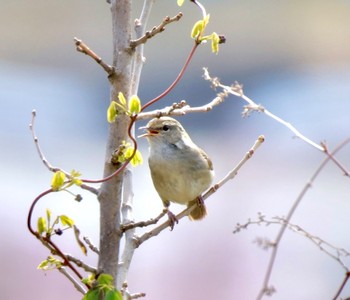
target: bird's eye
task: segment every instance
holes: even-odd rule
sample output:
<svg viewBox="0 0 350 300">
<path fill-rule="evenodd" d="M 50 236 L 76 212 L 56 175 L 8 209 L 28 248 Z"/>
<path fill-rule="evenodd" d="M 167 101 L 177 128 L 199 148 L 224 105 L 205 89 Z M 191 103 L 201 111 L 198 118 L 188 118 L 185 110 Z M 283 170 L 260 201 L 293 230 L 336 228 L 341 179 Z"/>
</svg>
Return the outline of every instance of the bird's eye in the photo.
<svg viewBox="0 0 350 300">
<path fill-rule="evenodd" d="M 163 131 L 168 131 L 169 130 L 169 126 L 168 125 L 164 125 L 162 128 Z"/>
</svg>

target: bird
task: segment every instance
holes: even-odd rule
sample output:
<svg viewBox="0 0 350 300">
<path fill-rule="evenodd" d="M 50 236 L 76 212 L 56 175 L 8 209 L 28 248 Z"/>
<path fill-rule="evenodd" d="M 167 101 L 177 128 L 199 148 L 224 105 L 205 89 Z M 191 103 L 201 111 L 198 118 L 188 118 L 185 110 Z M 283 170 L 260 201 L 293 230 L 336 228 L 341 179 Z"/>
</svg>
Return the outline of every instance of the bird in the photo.
<svg viewBox="0 0 350 300">
<path fill-rule="evenodd" d="M 146 126 L 141 128 L 146 129 L 146 133 L 139 137 L 147 137 L 149 145 L 149 157 L 148 161 L 153 184 L 160 197 L 167 212 L 170 222 L 171 230 L 178 221 L 173 213 L 169 211 L 170 202 L 173 202 L 191 207 L 196 204 L 195 208 L 189 213 L 190 220 L 202 220 L 207 214 L 207 210 L 201 195 L 206 190 L 210 187 L 214 176 L 213 164 L 207 154 L 194 143 L 180 122 L 170 117 L 161 117 L 150 120 Z"/>
</svg>

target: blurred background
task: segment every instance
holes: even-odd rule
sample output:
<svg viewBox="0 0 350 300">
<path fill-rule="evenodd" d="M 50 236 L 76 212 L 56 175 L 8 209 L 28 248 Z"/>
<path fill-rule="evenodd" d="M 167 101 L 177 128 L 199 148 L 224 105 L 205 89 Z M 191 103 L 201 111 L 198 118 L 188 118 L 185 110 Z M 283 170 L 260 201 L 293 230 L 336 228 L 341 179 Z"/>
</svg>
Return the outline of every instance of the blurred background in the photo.
<svg viewBox="0 0 350 300">
<path fill-rule="evenodd" d="M 50 254 L 26 229 L 26 218 L 30 204 L 37 195 L 50 186 L 51 175 L 39 159 L 28 127 L 33 109 L 37 110 L 36 129 L 40 144 L 50 163 L 66 170 L 77 169 L 87 178 L 101 178 L 107 130 L 106 111 L 109 100 L 109 83 L 103 70 L 88 57 L 77 52 L 72 38 L 79 37 L 107 62 L 111 62 L 112 48 L 110 10 L 106 1 L 78 0 L 33 0 L 5 1 L 0 1 L 0 84 L 1 192 L 0 263 L 3 270 L 0 285 L 2 299 L 81 299 L 80 295 L 58 271 L 39 271 L 35 267 Z M 203 148 L 213 160 L 217 180 L 221 179 L 245 154 L 260 134 L 265 135 L 266 141 L 236 177 L 207 201 L 209 216 L 201 222 L 191 222 L 184 218 L 172 232 L 167 230 L 144 244 L 136 251 L 129 275 L 129 289 L 133 292 L 145 292 L 151 300 L 199 299 L 254 299 L 260 290 L 270 254 L 258 247 L 254 241 L 258 238 L 275 239 L 278 226 L 254 226 L 234 235 L 235 225 L 257 217 L 259 211 L 269 218 L 286 215 L 298 195 L 324 157 L 322 153 L 297 138 L 286 128 L 262 114 L 254 114 L 247 118 L 241 118 L 244 103 L 240 98 L 230 97 L 225 102 L 207 114 L 186 115 L 180 119 L 195 142 Z M 202 1 L 211 17 L 207 31 L 225 34 L 227 41 L 216 55 L 212 54 L 209 44 L 201 44 L 183 79 L 171 93 L 153 108 L 159 108 L 184 99 L 192 106 L 202 105 L 212 100 L 216 94 L 202 77 L 202 67 L 208 67 L 211 74 L 227 85 L 237 81 L 243 84 L 247 95 L 293 125 L 314 142 L 326 141 L 331 149 L 350 135 L 350 0 L 310 0 L 306 1 L 242 0 Z M 270 281 L 277 291 L 273 299 L 329 299 L 334 296 L 345 274 L 344 269 L 304 237 L 287 231 L 283 239 Z M 187 2 L 180 9 L 174 1 L 157 1 L 154 7 L 148 28 L 158 25 L 163 17 L 183 12 L 184 16 L 180 22 L 168 26 L 165 32 L 148 41 L 145 48 L 146 61 L 138 94 L 144 103 L 161 93 L 176 77 L 193 44 L 189 36 L 192 25 L 202 16 L 195 6 Z M 292 222 L 340 248 L 350 249 L 349 233 L 350 189 L 349 180 L 333 164 L 328 164 L 307 194 L 293 217 Z M 34 220 L 50 208 L 54 215 L 65 214 L 73 218 L 83 234 L 98 244 L 99 216 L 97 199 L 83 192 L 84 201 L 77 204 L 67 192 L 48 196 L 36 208 Z M 134 170 L 135 204 L 135 220 L 145 220 L 157 215 L 163 208 L 150 179 L 147 162 L 148 151 L 146 140 L 140 140 L 139 144 L 145 160 L 144 164 Z M 67 253 L 80 254 L 70 231 L 56 240 Z M 350 147 L 346 146 L 337 157 L 346 167 L 350 162 Z M 134 18 L 139 15 L 142 1 L 134 1 Z M 91 252 L 86 261 L 94 265 L 97 259 Z M 349 283 L 342 294 L 343 298 L 350 296 Z M 172 211 L 179 212 L 183 207 L 172 205 Z"/>
</svg>

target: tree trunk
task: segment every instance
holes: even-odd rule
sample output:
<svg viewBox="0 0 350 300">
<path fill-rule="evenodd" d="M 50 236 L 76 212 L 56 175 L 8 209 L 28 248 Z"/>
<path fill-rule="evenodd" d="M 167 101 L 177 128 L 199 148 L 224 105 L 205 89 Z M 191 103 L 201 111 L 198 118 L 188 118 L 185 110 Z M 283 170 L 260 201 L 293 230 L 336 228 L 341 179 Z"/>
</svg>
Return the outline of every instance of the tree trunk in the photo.
<svg viewBox="0 0 350 300">
<path fill-rule="evenodd" d="M 116 279 L 118 270 L 118 262 L 120 246 L 120 240 L 122 236 L 120 229 L 121 219 L 121 212 L 123 181 L 123 171 L 122 173 L 101 185 L 99 196 L 100 208 L 100 252 L 98 266 L 99 272 L 110 274 Z M 134 53 L 129 46 L 131 35 L 132 20 L 131 19 L 131 0 L 112 0 L 111 4 L 113 44 L 113 65 L 116 73 L 109 78 L 111 85 L 110 100 L 118 100 L 118 92 L 123 92 L 126 98 L 129 98 L 132 75 L 131 69 Z M 104 172 L 105 177 L 116 171 L 116 167 L 111 164 L 111 156 L 114 151 L 121 144 L 123 140 L 127 140 L 127 130 L 129 121 L 129 117 L 125 115 L 119 115 L 115 122 L 110 124 L 106 148 Z M 120 289 L 122 283 L 116 283 L 116 287 Z"/>
</svg>

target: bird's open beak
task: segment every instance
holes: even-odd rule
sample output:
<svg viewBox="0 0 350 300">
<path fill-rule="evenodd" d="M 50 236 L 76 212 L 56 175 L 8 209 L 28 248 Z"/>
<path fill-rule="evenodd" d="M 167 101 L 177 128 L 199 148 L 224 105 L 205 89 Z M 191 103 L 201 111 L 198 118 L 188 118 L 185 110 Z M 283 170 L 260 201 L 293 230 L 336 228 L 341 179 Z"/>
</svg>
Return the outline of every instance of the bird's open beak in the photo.
<svg viewBox="0 0 350 300">
<path fill-rule="evenodd" d="M 145 133 L 138 136 L 138 138 L 145 137 L 155 136 L 158 135 L 159 132 L 155 130 L 152 130 L 152 129 L 145 126 L 140 127 L 138 128 L 141 129 L 148 131 L 146 132 Z"/>
</svg>

